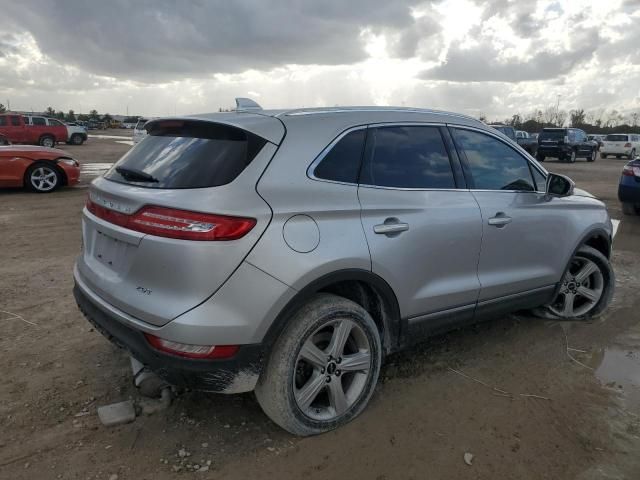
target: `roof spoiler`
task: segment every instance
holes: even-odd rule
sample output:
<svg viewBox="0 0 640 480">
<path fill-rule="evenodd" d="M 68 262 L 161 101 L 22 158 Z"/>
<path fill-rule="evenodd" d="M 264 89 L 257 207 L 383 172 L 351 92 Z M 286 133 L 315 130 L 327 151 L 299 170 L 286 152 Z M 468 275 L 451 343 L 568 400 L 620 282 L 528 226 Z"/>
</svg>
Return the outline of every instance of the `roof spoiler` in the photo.
<svg viewBox="0 0 640 480">
<path fill-rule="evenodd" d="M 258 103 L 251 99 L 248 98 L 239 97 L 235 98 L 236 107 L 236 111 L 262 110 L 262 107 Z"/>
</svg>

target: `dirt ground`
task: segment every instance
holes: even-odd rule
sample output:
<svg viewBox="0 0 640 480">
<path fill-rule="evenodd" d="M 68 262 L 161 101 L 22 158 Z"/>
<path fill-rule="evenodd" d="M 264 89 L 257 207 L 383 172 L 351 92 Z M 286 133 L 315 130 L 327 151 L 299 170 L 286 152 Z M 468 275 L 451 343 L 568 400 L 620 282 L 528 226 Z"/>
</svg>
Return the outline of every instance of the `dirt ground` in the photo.
<svg viewBox="0 0 640 480">
<path fill-rule="evenodd" d="M 99 423 L 95 407 L 137 396 L 126 355 L 96 333 L 79 313 L 71 295 L 73 262 L 80 249 L 80 213 L 85 199 L 87 183 L 130 147 L 113 138 L 91 138 L 86 145 L 63 147 L 86 165 L 82 185 L 46 195 L 0 189 L 0 352 L 2 379 L 0 386 L 0 479 L 229 479 L 244 478 L 379 479 L 640 479 L 640 224 L 640 217 L 622 216 L 615 192 L 624 160 L 611 159 L 569 164 L 547 161 L 546 168 L 572 176 L 578 185 L 606 200 L 613 218 L 622 220 L 615 243 L 613 259 L 618 285 L 612 306 L 603 317 L 588 323 L 562 323 L 521 315 L 509 316 L 432 339 L 418 348 L 389 358 L 370 406 L 356 421 L 338 431 L 303 440 L 284 433 L 264 416 L 252 395 L 228 396 L 188 392 L 178 397 L 169 409 L 120 427 L 106 428 Z M 465 452 L 473 455 L 472 465 L 464 463 Z M 549 248 L 553 248 L 553 232 L 549 232 Z M 129 134 L 118 130 L 107 135 Z"/>
</svg>

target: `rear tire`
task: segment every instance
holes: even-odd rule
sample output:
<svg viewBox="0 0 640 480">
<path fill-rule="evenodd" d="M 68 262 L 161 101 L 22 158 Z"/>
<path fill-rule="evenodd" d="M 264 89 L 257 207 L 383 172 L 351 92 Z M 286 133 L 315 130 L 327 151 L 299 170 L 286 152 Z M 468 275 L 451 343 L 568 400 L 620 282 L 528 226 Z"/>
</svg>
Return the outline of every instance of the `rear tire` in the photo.
<svg viewBox="0 0 640 480">
<path fill-rule="evenodd" d="M 43 135 L 39 140 L 39 144 L 44 147 L 51 148 L 55 147 L 55 139 L 53 136 L 47 135 Z"/>
<path fill-rule="evenodd" d="M 540 162 L 544 162 L 546 157 L 543 155 L 538 153 L 536 156 L 536 159 Z"/>
<path fill-rule="evenodd" d="M 597 157 L 597 153 L 595 149 L 593 149 L 590 156 L 587 159 L 588 162 L 595 162 Z"/>
<path fill-rule="evenodd" d="M 607 154 L 603 153 L 600 153 L 600 155 L 601 159 L 605 159 L 607 158 Z"/>
<path fill-rule="evenodd" d="M 576 161 L 577 156 L 577 152 L 574 150 L 572 150 L 568 158 L 569 163 L 575 163 Z"/>
<path fill-rule="evenodd" d="M 82 135 L 78 134 L 73 134 L 71 138 L 71 143 L 74 145 L 81 145 L 84 143 L 84 139 Z"/>
<path fill-rule="evenodd" d="M 557 296 L 550 304 L 534 310 L 535 314 L 542 317 L 563 320 L 588 320 L 597 316 L 603 312 L 610 303 L 613 296 L 615 285 L 615 276 L 609 260 L 599 251 L 583 244 L 572 258 L 562 278 Z"/>
<path fill-rule="evenodd" d="M 622 205 L 622 210 L 625 215 L 637 215 L 640 209 L 637 208 L 634 204 L 627 202 L 623 202 Z"/>
<path fill-rule="evenodd" d="M 26 171 L 24 183 L 31 191 L 38 193 L 51 193 L 62 185 L 63 181 L 63 177 L 59 170 L 54 165 L 43 162 L 38 162 L 31 165 Z"/>
<path fill-rule="evenodd" d="M 382 346 L 377 326 L 367 311 L 354 302 L 333 294 L 319 294 L 304 305 L 293 316 L 275 344 L 255 389 L 257 399 L 266 415 L 282 428 L 295 435 L 306 436 L 320 434 L 342 426 L 357 416 L 366 406 L 375 388 L 380 370 Z"/>
</svg>

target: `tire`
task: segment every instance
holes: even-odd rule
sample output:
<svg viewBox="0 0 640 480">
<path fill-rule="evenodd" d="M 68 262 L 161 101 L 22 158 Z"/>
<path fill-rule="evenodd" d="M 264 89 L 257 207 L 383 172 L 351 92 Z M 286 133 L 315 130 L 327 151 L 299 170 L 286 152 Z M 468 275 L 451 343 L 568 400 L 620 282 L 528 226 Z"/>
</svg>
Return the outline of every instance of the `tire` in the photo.
<svg viewBox="0 0 640 480">
<path fill-rule="evenodd" d="M 600 154 L 600 158 L 602 159 L 606 159 L 607 158 L 607 154 L 601 152 Z"/>
<path fill-rule="evenodd" d="M 631 151 L 629 157 L 628 155 L 629 160 L 634 160 L 636 156 L 636 151 L 635 149 L 631 149 L 633 150 Z"/>
<path fill-rule="evenodd" d="M 52 164 L 42 162 L 38 162 L 31 165 L 26 171 L 24 183 L 31 191 L 38 193 L 51 193 L 62 185 L 63 181 L 62 173 Z"/>
<path fill-rule="evenodd" d="M 577 156 L 577 152 L 574 150 L 572 150 L 570 155 L 568 158 L 569 163 L 575 163 L 576 161 Z"/>
<path fill-rule="evenodd" d="M 354 302 L 333 294 L 319 294 L 304 305 L 295 313 L 273 347 L 264 370 L 255 389 L 256 397 L 265 414 L 281 427 L 294 435 L 305 436 L 320 434 L 344 425 L 361 413 L 368 403 L 376 385 L 380 369 L 382 347 L 377 326 L 367 311 Z M 331 352 L 333 341 L 349 328 L 344 348 Z M 340 369 L 345 367 L 347 354 L 351 359 L 353 369 L 344 374 Z M 305 360 L 303 346 L 308 353 Z M 337 395 L 341 391 L 343 396 Z"/>
<path fill-rule="evenodd" d="M 616 155 L 616 159 L 620 159 L 623 157 L 620 155 Z"/>
<path fill-rule="evenodd" d="M 73 134 L 70 140 L 70 143 L 74 145 L 81 145 L 84 143 L 84 139 L 82 135 L 80 134 Z"/>
<path fill-rule="evenodd" d="M 587 158 L 587 161 L 590 162 L 595 162 L 597 157 L 597 153 L 595 149 L 593 149 L 591 153 L 590 157 Z"/>
<path fill-rule="evenodd" d="M 636 215 L 638 214 L 640 209 L 636 208 L 634 204 L 626 202 L 622 202 L 622 210 L 625 215 Z"/>
<path fill-rule="evenodd" d="M 536 157 L 536 159 L 540 162 L 544 162 L 545 160 L 545 156 L 541 154 L 537 154 Z"/>
<path fill-rule="evenodd" d="M 55 139 L 53 136 L 47 135 L 43 135 L 39 140 L 39 145 L 40 145 L 44 147 L 51 148 L 55 147 Z"/>
<path fill-rule="evenodd" d="M 534 311 L 536 315 L 546 318 L 551 318 L 561 320 L 587 320 L 596 317 L 604 311 L 610 303 L 613 296 L 615 285 L 615 276 L 609 260 L 597 250 L 583 244 L 572 258 L 561 281 L 559 291 L 555 299 L 549 304 Z M 585 278 L 583 273 L 591 271 Z M 589 297 L 582 296 L 589 291 Z M 568 302 L 572 303 L 567 307 Z"/>
</svg>

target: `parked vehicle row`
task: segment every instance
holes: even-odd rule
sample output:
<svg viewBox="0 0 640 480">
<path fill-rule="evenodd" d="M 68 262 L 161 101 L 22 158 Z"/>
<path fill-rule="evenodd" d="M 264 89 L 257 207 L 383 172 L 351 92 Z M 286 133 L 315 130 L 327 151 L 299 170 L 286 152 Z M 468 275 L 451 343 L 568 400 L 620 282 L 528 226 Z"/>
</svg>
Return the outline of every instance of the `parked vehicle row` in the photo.
<svg viewBox="0 0 640 480">
<path fill-rule="evenodd" d="M 597 155 L 597 143 L 588 139 L 586 134 L 583 130 L 575 128 L 545 128 L 539 133 L 538 142 L 537 159 L 542 162 L 548 157 L 553 157 L 557 158 L 561 161 L 566 161 L 573 163 L 579 158 L 583 158 L 590 162 L 596 161 Z"/>
<path fill-rule="evenodd" d="M 601 313 L 611 300 L 615 283 L 609 260 L 613 227 L 604 204 L 563 176 L 550 173 L 507 138 L 472 117 L 427 110 L 345 107 L 284 111 L 246 111 L 152 120 L 146 124 L 147 136 L 120 159 L 104 176 L 93 181 L 82 217 L 84 245 L 74 269 L 74 295 L 81 311 L 106 337 L 173 384 L 222 393 L 254 391 L 264 412 L 283 428 L 297 435 L 311 435 L 337 428 L 362 413 L 373 393 L 384 355 L 407 348 L 425 336 L 516 310 L 535 308 L 542 315 L 558 319 L 588 319 Z M 555 232 L 553 249 L 545 232 Z"/>
<path fill-rule="evenodd" d="M 40 145 L 45 147 L 52 148 L 58 143 L 64 142 L 69 144 L 80 145 L 87 140 L 87 132 L 83 127 L 76 125 L 71 125 L 65 124 L 57 119 L 40 116 L 23 115 L 12 113 L 0 114 L 0 134 L 7 140 L 12 143 L 19 144 L 25 144 Z"/>
<path fill-rule="evenodd" d="M 519 145 L 531 155 L 534 157 L 536 157 L 538 150 L 538 142 L 537 137 L 530 136 L 529 132 L 521 131 L 516 131 L 516 140 Z"/>
</svg>

